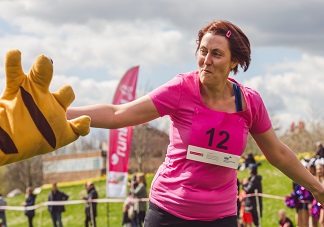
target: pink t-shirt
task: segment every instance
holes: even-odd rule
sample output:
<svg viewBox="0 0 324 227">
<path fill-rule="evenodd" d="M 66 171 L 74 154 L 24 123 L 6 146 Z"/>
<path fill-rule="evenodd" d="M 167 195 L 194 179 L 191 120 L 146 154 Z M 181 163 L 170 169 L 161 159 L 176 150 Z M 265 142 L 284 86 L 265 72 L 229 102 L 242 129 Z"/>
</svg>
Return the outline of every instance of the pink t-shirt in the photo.
<svg viewBox="0 0 324 227">
<path fill-rule="evenodd" d="M 171 120 L 170 133 L 170 143 L 168 147 L 165 160 L 159 168 L 152 182 L 150 194 L 150 200 L 162 209 L 178 217 L 189 220 L 195 220 L 210 221 L 229 216 L 236 215 L 237 210 L 236 206 L 237 190 L 237 170 L 216 165 L 204 163 L 186 159 L 188 145 L 193 142 L 192 134 L 192 130 L 196 132 L 201 127 L 203 131 L 213 124 L 225 129 L 230 136 L 226 137 L 226 143 L 224 143 L 224 135 L 220 133 L 214 135 L 220 135 L 221 147 L 229 148 L 233 147 L 235 151 L 228 151 L 228 153 L 242 154 L 246 146 L 248 132 L 256 134 L 265 132 L 271 128 L 271 123 L 265 107 L 259 94 L 255 91 L 239 84 L 242 90 L 244 97 L 247 103 L 247 109 L 236 113 L 227 113 L 210 110 L 203 102 L 200 94 L 199 81 L 199 73 L 196 71 L 184 74 L 180 74 L 162 86 L 149 93 L 152 100 L 161 116 L 169 115 Z M 201 118 L 195 121 L 195 117 L 202 113 L 207 114 L 213 112 L 213 117 L 205 121 Z M 210 136 L 210 134 L 200 133 L 201 135 Z M 194 143 L 200 143 L 200 138 L 199 139 Z M 224 132 L 217 128 L 214 130 Z M 234 79 L 230 80 L 238 84 Z"/>
</svg>

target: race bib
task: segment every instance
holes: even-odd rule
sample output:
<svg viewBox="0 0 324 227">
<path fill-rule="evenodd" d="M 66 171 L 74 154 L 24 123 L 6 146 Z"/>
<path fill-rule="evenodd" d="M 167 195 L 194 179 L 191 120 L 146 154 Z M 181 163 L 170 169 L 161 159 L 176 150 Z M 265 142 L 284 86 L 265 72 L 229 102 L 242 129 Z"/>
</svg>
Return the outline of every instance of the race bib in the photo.
<svg viewBox="0 0 324 227">
<path fill-rule="evenodd" d="M 236 169 L 238 166 L 240 157 L 244 150 L 247 142 L 248 128 L 245 119 L 241 116 L 240 112 L 231 114 L 223 112 L 219 112 L 208 109 L 196 109 L 193 121 L 190 139 L 187 154 L 187 159 L 193 160 L 206 163 L 213 164 Z"/>
</svg>

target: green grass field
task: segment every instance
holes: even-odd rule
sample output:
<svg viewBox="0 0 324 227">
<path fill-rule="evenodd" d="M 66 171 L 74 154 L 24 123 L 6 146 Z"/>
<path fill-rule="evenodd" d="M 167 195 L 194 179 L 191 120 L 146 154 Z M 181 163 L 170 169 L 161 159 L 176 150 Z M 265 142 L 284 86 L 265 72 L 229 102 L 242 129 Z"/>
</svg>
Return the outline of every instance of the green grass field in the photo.
<svg viewBox="0 0 324 227">
<path fill-rule="evenodd" d="M 259 168 L 259 173 L 263 178 L 263 193 L 283 197 L 291 192 L 292 186 L 291 180 L 285 176 L 279 171 L 273 167 L 266 161 L 262 161 L 262 164 Z M 98 203 L 98 209 L 97 226 L 100 227 L 108 226 L 115 227 L 121 226 L 122 214 L 122 203 Z M 276 199 L 264 198 L 263 201 L 264 207 L 263 211 L 262 226 L 267 227 L 278 226 L 278 210 L 282 208 L 286 209 L 288 215 L 294 221 L 295 210 L 286 207 L 283 200 Z M 84 204 L 77 204 L 65 206 L 66 210 L 62 216 L 64 226 L 73 227 L 77 227 L 84 226 Z M 26 217 L 23 211 L 6 211 L 7 223 L 9 227 L 21 227 L 28 226 Z M 36 215 L 34 219 L 34 227 L 45 227 L 52 226 L 50 215 L 46 207 L 41 207 L 36 210 Z M 83 183 L 66 186 L 59 186 L 59 189 L 63 191 L 70 196 L 69 200 L 80 200 L 81 196 L 85 194 Z M 105 180 L 100 180 L 95 182 L 96 187 L 100 198 L 105 198 L 106 191 L 105 184 Z M 7 199 L 8 206 L 20 206 L 24 201 L 24 194 L 13 198 Z M 38 194 L 36 201 L 37 205 L 46 201 L 51 188 L 47 188 L 42 190 L 40 194 Z M 247 170 L 237 172 L 239 179 L 246 177 L 249 175 Z M 153 177 L 150 173 L 147 177 L 148 184 L 150 185 Z"/>
</svg>

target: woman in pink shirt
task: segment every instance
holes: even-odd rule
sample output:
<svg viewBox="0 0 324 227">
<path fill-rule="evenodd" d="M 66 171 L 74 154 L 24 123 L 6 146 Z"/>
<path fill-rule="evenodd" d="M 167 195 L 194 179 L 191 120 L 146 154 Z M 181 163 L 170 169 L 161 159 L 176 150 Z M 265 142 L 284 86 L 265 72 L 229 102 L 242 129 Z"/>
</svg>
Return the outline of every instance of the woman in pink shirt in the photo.
<svg viewBox="0 0 324 227">
<path fill-rule="evenodd" d="M 259 94 L 255 91 L 240 84 L 233 79 L 229 78 L 230 73 L 236 74 L 240 66 L 246 72 L 250 63 L 250 44 L 248 39 L 238 27 L 227 21 L 213 21 L 198 32 L 196 53 L 198 66 L 197 71 L 177 75 L 170 81 L 144 96 L 132 102 L 122 105 L 100 104 L 82 107 L 70 107 L 66 113 L 69 119 L 84 115 L 91 116 L 91 127 L 112 129 L 141 124 L 163 116 L 168 115 L 171 121 L 170 134 L 170 142 L 165 159 L 159 168 L 154 178 L 151 186 L 149 210 L 146 215 L 145 222 L 145 227 L 173 226 L 177 227 L 186 226 L 223 226 L 232 227 L 237 226 L 237 209 L 236 204 L 237 198 L 236 171 L 240 157 L 246 147 L 248 132 L 252 135 L 268 161 L 293 180 L 311 191 L 320 202 L 324 202 L 324 188 L 303 166 L 293 152 L 278 139 L 272 127 L 267 111 Z"/>
</svg>

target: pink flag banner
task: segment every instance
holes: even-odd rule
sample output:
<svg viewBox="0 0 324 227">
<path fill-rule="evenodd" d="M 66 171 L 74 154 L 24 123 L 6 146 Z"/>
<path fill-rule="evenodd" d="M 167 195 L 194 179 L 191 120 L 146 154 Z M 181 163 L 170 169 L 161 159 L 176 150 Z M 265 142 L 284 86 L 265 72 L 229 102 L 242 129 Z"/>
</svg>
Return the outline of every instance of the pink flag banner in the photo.
<svg viewBox="0 0 324 227">
<path fill-rule="evenodd" d="M 122 198 L 126 197 L 127 190 L 128 170 L 128 165 L 132 135 L 132 131 L 133 127 L 124 127 L 126 128 L 115 129 L 111 129 L 109 135 L 109 149 L 107 157 L 107 178 L 106 197 Z M 130 102 L 134 100 L 136 95 L 136 87 L 138 75 L 139 66 L 135 66 L 127 71 L 121 80 L 116 90 L 113 101 L 113 104 L 122 104 Z"/>
</svg>

